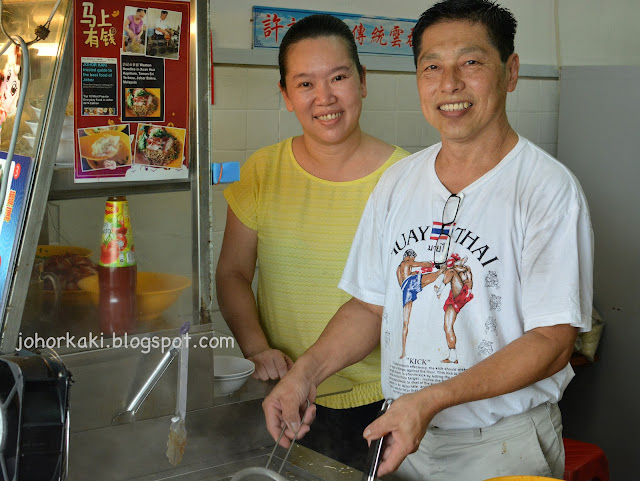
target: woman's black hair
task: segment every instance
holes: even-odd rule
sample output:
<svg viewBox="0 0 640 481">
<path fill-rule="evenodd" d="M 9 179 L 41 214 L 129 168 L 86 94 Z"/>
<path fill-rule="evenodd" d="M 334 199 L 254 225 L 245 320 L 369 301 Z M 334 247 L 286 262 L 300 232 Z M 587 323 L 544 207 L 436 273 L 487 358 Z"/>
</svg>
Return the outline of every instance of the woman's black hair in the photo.
<svg viewBox="0 0 640 481">
<path fill-rule="evenodd" d="M 334 36 L 343 40 L 349 54 L 361 77 L 364 72 L 359 60 L 357 49 L 353 34 L 347 25 L 340 19 L 331 15 L 323 14 L 313 14 L 298 21 L 292 25 L 282 39 L 279 49 L 278 59 L 280 74 L 280 84 L 283 89 L 286 88 L 286 61 L 289 50 L 295 44 L 303 40 Z"/>
<path fill-rule="evenodd" d="M 138 8 L 136 11 L 136 13 L 141 12 L 141 11 L 146 13 L 146 9 L 144 8 Z"/>
<path fill-rule="evenodd" d="M 501 60 L 504 64 L 514 51 L 514 40 L 517 24 L 516 20 L 511 12 L 491 0 L 445 0 L 434 5 L 423 13 L 413 29 L 413 40 L 412 45 L 414 56 L 414 62 L 416 66 L 422 45 L 422 35 L 427 28 L 437 23 L 445 21 L 455 21 L 459 20 L 482 24 L 486 27 L 490 43 L 498 50 Z"/>
</svg>

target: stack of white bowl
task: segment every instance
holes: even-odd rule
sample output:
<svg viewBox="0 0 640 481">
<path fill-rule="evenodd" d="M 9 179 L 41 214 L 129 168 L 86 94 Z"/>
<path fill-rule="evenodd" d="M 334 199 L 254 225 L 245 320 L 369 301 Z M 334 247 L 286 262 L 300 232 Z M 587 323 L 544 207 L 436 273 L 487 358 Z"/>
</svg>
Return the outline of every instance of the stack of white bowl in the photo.
<svg viewBox="0 0 640 481">
<path fill-rule="evenodd" d="M 74 121 L 73 116 L 65 116 L 60 141 L 56 158 L 56 165 L 73 165 L 74 161 Z M 41 116 L 41 109 L 31 106 L 31 108 L 35 114 L 36 119 L 25 121 L 25 123 L 30 127 L 30 132 L 24 135 L 24 139 L 28 142 L 31 148 L 33 148 L 40 118 Z"/>
<path fill-rule="evenodd" d="M 214 396 L 226 396 L 240 389 L 247 381 L 249 377 L 255 370 L 255 366 L 253 362 L 241 357 L 221 355 L 216 355 L 214 358 Z"/>
</svg>

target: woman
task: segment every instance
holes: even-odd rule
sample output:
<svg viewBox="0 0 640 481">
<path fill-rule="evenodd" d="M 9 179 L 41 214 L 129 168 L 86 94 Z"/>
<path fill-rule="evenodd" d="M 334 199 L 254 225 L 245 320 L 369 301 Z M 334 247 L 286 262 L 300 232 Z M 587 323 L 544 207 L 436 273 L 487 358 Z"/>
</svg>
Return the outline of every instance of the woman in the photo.
<svg viewBox="0 0 640 481">
<path fill-rule="evenodd" d="M 129 15 L 125 21 L 124 28 L 126 39 L 126 51 L 139 52 L 143 50 L 142 44 L 143 44 L 142 40 L 145 32 L 144 16 L 146 15 L 146 10 L 139 7 L 134 15 Z"/>
<path fill-rule="evenodd" d="M 288 110 L 295 113 L 303 131 L 302 135 L 259 150 L 247 160 L 241 171 L 241 180 L 224 190 L 229 206 L 223 243 L 216 274 L 217 293 L 221 311 L 245 356 L 256 364 L 255 376 L 265 380 L 282 378 L 293 363 L 318 337 L 334 313 L 350 296 L 337 288 L 356 228 L 368 197 L 384 170 L 409 153 L 361 132 L 359 118 L 366 91 L 365 69 L 360 64 L 353 36 L 345 22 L 328 15 L 311 15 L 294 24 L 283 38 L 279 51 L 280 90 Z M 363 429 L 375 418 L 381 399 L 379 355 L 378 351 L 340 373 L 356 384 L 351 392 L 320 398 L 313 427 L 301 443 L 361 470 L 366 458 L 367 445 L 362 436 Z M 251 287 L 257 260 L 259 264 L 257 305 Z"/>
</svg>

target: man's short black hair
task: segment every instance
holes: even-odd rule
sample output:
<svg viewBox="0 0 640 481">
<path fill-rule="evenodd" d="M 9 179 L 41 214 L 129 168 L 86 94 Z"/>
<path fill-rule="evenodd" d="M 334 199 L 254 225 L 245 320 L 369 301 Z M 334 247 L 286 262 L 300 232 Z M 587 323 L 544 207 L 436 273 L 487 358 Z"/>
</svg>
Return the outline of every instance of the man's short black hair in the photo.
<svg viewBox="0 0 640 481">
<path fill-rule="evenodd" d="M 168 15 L 168 11 L 164 10 L 162 10 L 161 13 L 161 15 Z"/>
<path fill-rule="evenodd" d="M 498 50 L 502 62 L 505 63 L 514 51 L 514 40 L 517 24 L 516 20 L 510 11 L 489 0 L 445 0 L 434 5 L 423 13 L 414 27 L 412 38 L 412 45 L 414 57 L 414 62 L 416 66 L 422 45 L 422 37 L 425 30 L 429 27 L 439 22 L 454 21 L 460 20 L 483 24 L 487 29 L 490 43 Z"/>
</svg>

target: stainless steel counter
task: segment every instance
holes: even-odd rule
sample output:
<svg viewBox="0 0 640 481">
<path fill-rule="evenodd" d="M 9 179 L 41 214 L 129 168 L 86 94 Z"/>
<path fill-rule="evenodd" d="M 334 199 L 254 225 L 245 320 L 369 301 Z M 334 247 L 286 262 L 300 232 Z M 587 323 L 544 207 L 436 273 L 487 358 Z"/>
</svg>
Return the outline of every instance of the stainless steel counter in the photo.
<svg viewBox="0 0 640 481">
<path fill-rule="evenodd" d="M 69 481 L 134 480 L 139 481 L 162 480 L 191 481 L 225 481 L 242 468 L 252 466 L 264 466 L 274 443 L 265 428 L 260 399 L 217 406 L 187 413 L 187 444 L 182 462 L 178 467 L 171 466 L 165 455 L 171 416 L 162 417 L 123 425 L 90 430 L 71 434 Z M 282 473 L 286 479 L 294 481 L 359 481 L 362 473 L 296 444 Z M 285 450 L 279 448 L 276 454 L 275 467 L 279 466 Z"/>
<path fill-rule="evenodd" d="M 361 479 L 362 473 L 319 454 L 302 446 L 296 445 L 293 449 L 289 459 L 280 473 L 285 480 L 298 481 L 357 481 Z M 248 457 L 242 460 L 215 466 L 194 467 L 185 469 L 185 473 L 165 473 L 136 479 L 136 481 L 166 480 L 183 481 L 229 481 L 235 473 L 245 468 L 255 466 L 264 467 L 270 454 L 257 452 L 258 453 L 248 453 Z M 279 451 L 280 456 L 274 456 L 275 470 L 278 471 L 285 450 Z"/>
<path fill-rule="evenodd" d="M 165 455 L 171 417 L 175 409 L 177 377 L 177 363 L 172 363 L 159 380 L 136 415 L 136 422 L 112 426 L 112 418 L 122 411 L 163 355 L 157 350 L 145 354 L 133 349 L 108 348 L 87 352 L 76 352 L 63 355 L 63 360 L 72 373 L 73 383 L 70 394 L 71 429 L 69 457 L 69 481 L 100 481 L 176 479 L 182 481 L 222 481 L 245 466 L 263 466 L 275 443 L 266 430 L 261 402 L 276 383 L 251 379 L 235 393 L 221 397 L 215 395 L 213 385 L 213 371 L 214 355 L 234 353 L 223 349 L 194 349 L 190 352 L 187 412 L 187 444 L 182 463 L 177 467 L 171 466 Z M 354 470 L 303 447 L 295 446 L 287 466 L 287 478 L 300 481 L 354 481 L 362 475 Z M 343 392 L 351 389 L 351 384 L 337 377 L 320 389 L 318 394 Z M 197 344 L 200 336 L 219 336 L 208 326 L 194 326 L 193 342 Z M 169 330 L 163 334 L 172 338 L 177 334 Z"/>
</svg>

